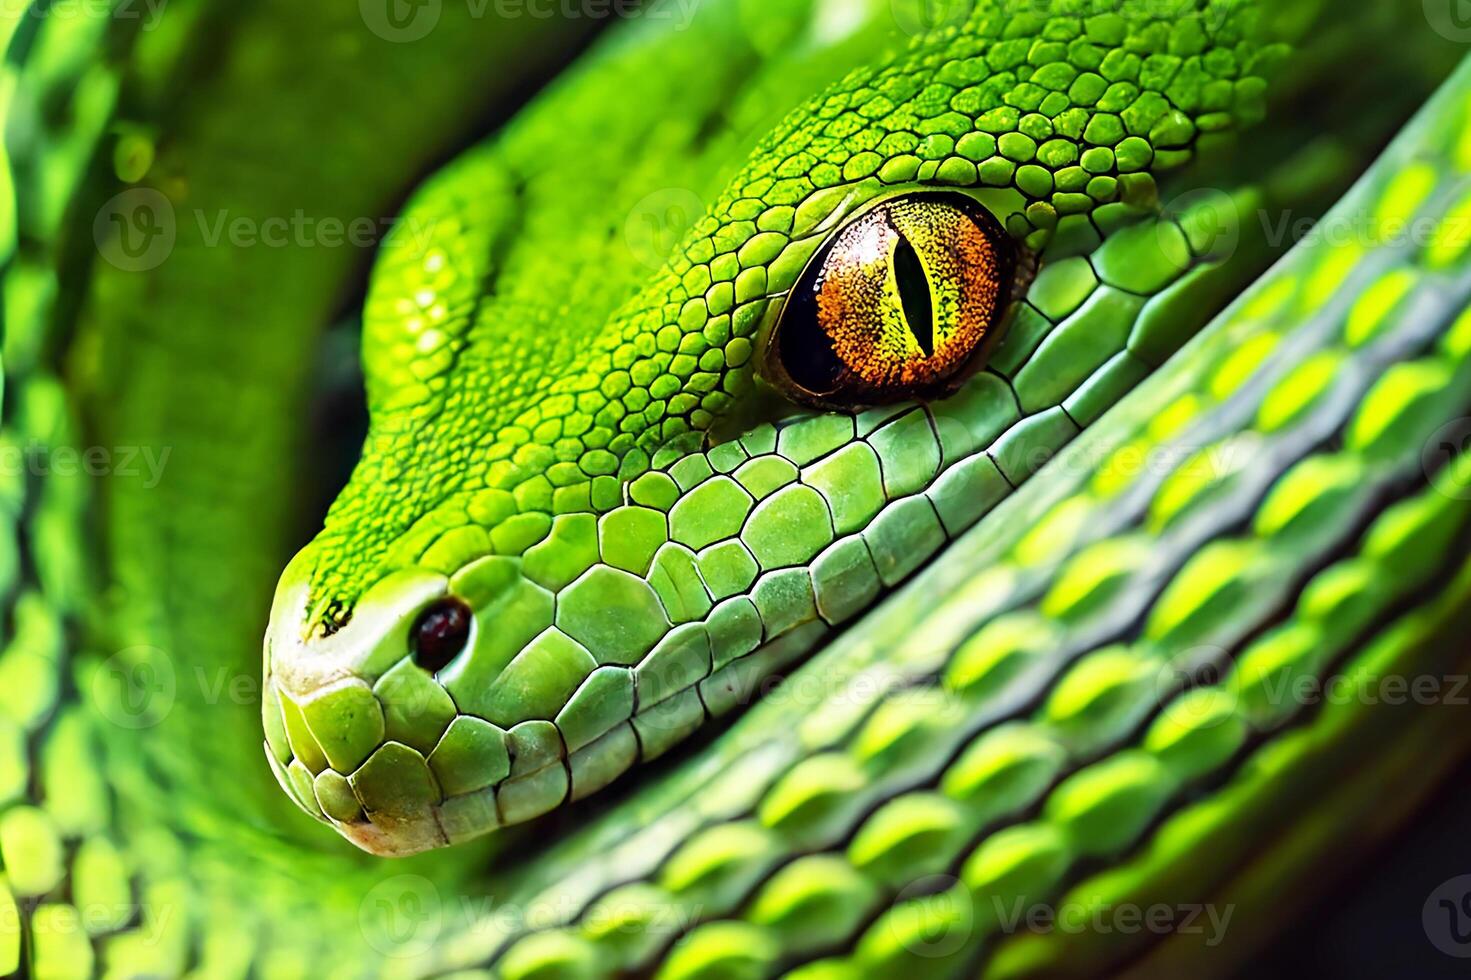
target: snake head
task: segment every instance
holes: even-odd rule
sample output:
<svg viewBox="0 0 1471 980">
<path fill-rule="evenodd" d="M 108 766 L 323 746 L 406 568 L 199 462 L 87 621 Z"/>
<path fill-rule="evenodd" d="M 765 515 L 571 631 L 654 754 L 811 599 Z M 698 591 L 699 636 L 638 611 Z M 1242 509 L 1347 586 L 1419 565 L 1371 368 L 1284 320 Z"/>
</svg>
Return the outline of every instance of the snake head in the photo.
<svg viewBox="0 0 1471 980">
<path fill-rule="evenodd" d="M 1023 204 L 1015 192 L 973 195 L 872 192 L 829 197 L 829 211 L 814 211 L 795 254 L 806 257 L 785 288 L 745 303 L 746 314 L 708 316 L 679 343 L 647 303 L 613 310 L 600 336 L 631 337 L 564 364 L 552 356 L 515 365 L 521 376 L 541 374 L 545 393 L 485 395 L 485 379 L 501 351 L 465 325 L 426 326 L 437 306 L 413 280 L 437 266 L 433 247 L 408 269 L 378 274 L 429 307 L 407 344 L 402 304 L 389 304 L 380 321 L 370 300 L 365 357 L 372 422 L 363 459 L 318 536 L 290 563 L 279 583 L 265 648 L 267 753 L 282 785 L 303 808 L 373 853 L 407 854 L 531 819 L 601 789 L 638 763 L 652 760 L 751 696 L 757 685 L 930 556 L 1006 483 L 980 450 L 1016 399 L 998 375 L 975 376 L 1032 264 L 1028 253 L 1008 237 L 996 212 Z"/>
<path fill-rule="evenodd" d="M 1260 87 L 1248 79 L 1184 110 L 1168 99 L 1169 76 L 1108 88 L 1108 102 L 1134 98 L 1124 115 L 1099 107 L 1104 79 L 1075 87 L 1066 44 L 1038 45 L 1052 94 L 1006 70 L 986 77 L 987 54 L 1011 64 L 1019 53 L 993 12 L 979 9 L 972 30 L 936 33 L 895 62 L 878 58 L 780 119 L 722 191 L 729 140 L 699 140 L 672 153 L 658 113 L 647 114 L 648 132 L 611 131 L 566 91 L 547 93 L 509 132 L 462 157 L 422 188 L 380 256 L 365 307 L 363 354 L 370 425 L 361 460 L 318 534 L 282 576 L 266 646 L 268 754 L 284 787 L 302 807 L 374 853 L 404 854 L 531 819 L 595 792 L 757 695 L 765 681 L 907 577 L 1026 479 L 1182 337 L 1138 343 L 1143 303 L 1207 258 L 1178 222 L 1161 216 L 1151 168 L 1184 164 L 1207 115 L 1212 129 L 1259 114 Z M 1171 33 L 1153 13 L 1136 24 L 1105 22 L 1086 59 L 1134 63 L 1134 48 Z M 650 206 L 681 232 L 666 260 L 639 264 L 626 229 Z M 672 219 L 667 169 L 674 165 L 709 193 Z M 589 131 L 575 160 L 561 151 L 569 119 Z M 877 91 L 893 106 L 878 119 L 860 109 Z M 1226 48 L 1242 39 L 1239 23 L 1212 26 Z M 1106 226 L 1112 253 L 1089 265 Z M 1058 107 L 1054 117 L 1015 108 L 1035 102 Z M 1037 306 L 1024 303 L 1033 273 L 1042 292 Z M 965 83 L 952 103 L 936 95 Z"/>
<path fill-rule="evenodd" d="M 762 318 L 718 350 L 698 333 L 702 365 L 725 360 L 727 387 L 768 413 L 717 437 L 714 411 L 737 403 L 734 395 L 703 401 L 643 380 L 676 408 L 685 397 L 692 418 L 650 428 L 642 415 L 620 435 L 566 436 L 577 416 L 612 427 L 629 416 L 618 387 L 556 393 L 589 384 L 585 374 L 555 378 L 551 397 L 524 401 L 510 424 L 489 430 L 484 416 L 445 413 L 446 395 L 406 424 L 389 410 L 376 414 L 367 454 L 319 536 L 292 561 L 280 580 L 266 643 L 267 752 L 284 788 L 303 808 L 375 854 L 411 853 L 528 820 L 597 791 L 640 762 L 651 761 L 750 696 L 761 682 L 944 545 L 1006 481 L 979 450 L 1014 397 L 999 376 L 974 378 L 1028 262 L 980 197 L 915 193 L 846 206 L 808 236 L 826 242 L 788 292 L 801 300 L 759 303 Z M 421 450 L 445 437 L 461 443 L 478 432 L 481 439 L 522 441 L 506 465 L 446 472 Z M 395 488 L 414 486 L 407 513 L 388 534 Z M 473 375 L 474 349 L 460 351 L 450 387 Z M 972 460 L 942 480 L 947 455 Z M 769 367 L 756 381 L 754 347 Z M 685 383 L 708 388 L 696 370 Z M 798 359 L 812 345 L 825 357 Z"/>
</svg>

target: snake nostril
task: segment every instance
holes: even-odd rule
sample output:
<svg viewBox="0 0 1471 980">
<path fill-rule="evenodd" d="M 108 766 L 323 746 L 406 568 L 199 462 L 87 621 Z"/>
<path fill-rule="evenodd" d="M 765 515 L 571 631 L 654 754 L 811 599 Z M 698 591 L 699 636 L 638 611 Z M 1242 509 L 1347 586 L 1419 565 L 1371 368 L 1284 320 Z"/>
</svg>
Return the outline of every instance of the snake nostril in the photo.
<svg viewBox="0 0 1471 980">
<path fill-rule="evenodd" d="M 444 668 L 466 646 L 473 614 L 464 602 L 455 598 L 444 598 L 427 607 L 415 623 L 412 634 L 413 655 L 416 663 L 432 674 Z"/>
</svg>

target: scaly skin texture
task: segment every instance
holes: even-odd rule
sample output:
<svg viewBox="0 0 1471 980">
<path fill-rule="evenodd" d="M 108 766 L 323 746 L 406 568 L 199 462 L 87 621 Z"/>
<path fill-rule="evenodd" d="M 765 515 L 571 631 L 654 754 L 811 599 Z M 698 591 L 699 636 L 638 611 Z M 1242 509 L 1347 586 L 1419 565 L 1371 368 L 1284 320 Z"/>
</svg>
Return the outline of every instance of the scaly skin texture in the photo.
<svg viewBox="0 0 1471 980">
<path fill-rule="evenodd" d="M 1371 232 L 1311 240 L 1249 286 L 1274 255 L 1255 208 L 1307 208 L 1336 189 L 1445 73 L 1446 54 L 1408 17 L 1314 25 L 1312 3 L 1263 26 L 1252 4 L 1146 6 L 1086 18 L 991 9 L 905 46 L 892 6 L 706 3 L 686 32 L 652 20 L 619 26 L 505 128 L 420 188 L 379 257 L 362 318 L 371 427 L 358 470 L 280 586 L 268 640 L 263 712 L 269 764 L 297 804 L 366 848 L 395 854 L 474 837 L 603 789 L 612 800 L 392 865 L 349 850 L 262 791 L 251 698 L 221 694 L 250 657 L 269 574 L 310 505 L 292 460 L 304 406 L 326 381 L 312 353 L 354 263 L 345 251 L 211 248 L 194 214 L 378 213 L 483 110 L 433 96 L 455 78 L 481 95 L 532 24 L 486 24 L 458 12 L 421 42 L 377 45 L 347 11 L 263 2 L 247 9 L 179 5 L 154 33 L 112 28 L 115 65 L 88 59 L 105 23 L 51 18 L 11 63 L 24 99 L 10 113 L 18 209 L 6 267 L 6 445 L 172 448 L 160 480 L 7 474 L 6 644 L 0 656 L 0 971 L 42 976 L 880 977 L 1222 974 L 1277 922 L 1280 892 L 1404 813 L 1466 745 L 1452 706 L 1397 708 L 1371 696 L 1382 679 L 1463 672 L 1470 472 L 1450 422 L 1471 404 L 1467 74 L 1460 70 L 1329 217 Z M 754 377 L 780 298 L 830 231 L 884 195 L 925 188 L 974 193 L 1036 261 L 987 369 L 950 398 L 852 412 L 795 410 Z M 1236 902 L 1228 953 L 1151 933 L 1032 932 L 1016 920 L 1034 902 L 1066 907 Z M 176 250 L 156 269 L 117 268 L 89 247 L 95 206 L 128 183 L 161 191 L 179 216 Z M 410 659 L 408 631 L 424 605 L 449 592 L 476 616 L 471 648 L 433 678 Z M 1377 101 L 1334 114 L 1313 95 L 1352 64 Z M 738 719 L 673 764 L 629 774 L 719 715 Z M 1263 109 L 1261 76 L 1272 63 L 1282 109 L 1238 142 Z M 1392 38 L 1422 73 L 1360 57 Z M 1387 231 L 1414 217 L 1440 222 L 1428 244 Z M 1317 704 L 1294 683 L 1331 681 L 1355 693 Z M 259 120 L 261 93 L 289 93 L 295 110 Z M 666 259 L 648 233 L 650 216 L 682 237 Z M 342 79 L 377 79 L 385 90 L 360 92 L 345 111 Z M 301 38 L 321 47 L 302 95 Z M 336 147 L 330 166 L 299 150 L 314 138 Z M 1325 157 L 1291 155 L 1341 129 Z"/>
<path fill-rule="evenodd" d="M 406 227 L 434 229 L 417 248 L 398 241 L 379 266 L 366 304 L 363 351 L 371 424 L 362 460 L 317 537 L 282 576 L 267 645 L 266 733 L 278 776 L 302 804 L 369 849 L 396 854 L 468 838 L 590 795 L 636 764 L 653 760 L 730 705 L 733 691 L 808 650 L 823 626 L 839 626 L 915 569 L 1031 474 L 1037 453 L 1057 449 L 1176 348 L 1193 324 L 1143 309 L 1210 258 L 1213 231 L 1151 218 L 1159 176 L 1262 114 L 1265 70 L 1280 56 L 1251 6 L 1019 16 L 983 4 L 958 27 L 919 38 L 890 57 L 894 21 L 870 14 L 871 59 L 781 118 L 657 272 L 628 281 L 614 274 L 564 289 L 564 272 L 546 266 L 543 222 L 610 190 L 577 174 L 615 165 L 662 117 L 600 119 L 593 85 L 657 106 L 676 97 L 693 120 L 731 97 L 719 71 L 648 73 L 648 60 L 730 43 L 736 5 L 709 4 L 686 32 L 627 38 L 570 78 L 498 138 L 441 173 L 406 211 Z M 828 235 L 871 201 L 918 188 L 966 189 L 1048 268 L 994 367 L 942 401 L 802 416 L 753 381 L 782 299 Z M 446 595 L 465 601 L 477 620 L 467 651 L 431 678 L 410 660 L 409 631 L 424 609 Z M 614 229 L 578 218 L 574 247 L 624 251 Z M 570 127 L 592 151 L 549 166 Z M 782 46 L 772 47 L 754 77 L 785 73 Z M 613 185 L 618 204 L 635 208 L 646 188 Z M 1144 218 L 1103 245 L 1099 233 Z M 571 307 L 540 301 L 550 290 Z"/>
</svg>

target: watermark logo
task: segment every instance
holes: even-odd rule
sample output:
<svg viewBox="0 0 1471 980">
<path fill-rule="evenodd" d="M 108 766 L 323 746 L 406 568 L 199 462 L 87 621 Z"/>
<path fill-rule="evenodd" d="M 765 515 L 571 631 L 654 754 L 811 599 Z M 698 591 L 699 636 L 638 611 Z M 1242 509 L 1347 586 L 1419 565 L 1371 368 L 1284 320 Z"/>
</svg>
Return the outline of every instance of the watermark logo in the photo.
<svg viewBox="0 0 1471 980">
<path fill-rule="evenodd" d="M 164 720 L 172 709 L 177 695 L 177 679 L 171 659 L 165 651 L 155 647 L 143 645 L 120 650 L 101 664 L 92 675 L 91 694 L 100 714 L 118 727 L 131 730 L 142 730 L 156 726 Z"/>
<path fill-rule="evenodd" d="M 704 202 L 695 192 L 684 188 L 665 188 L 647 195 L 633 206 L 625 223 L 624 234 L 626 245 L 636 261 L 647 268 L 655 270 L 661 268 L 677 246 L 684 235 L 705 210 Z"/>
<path fill-rule="evenodd" d="M 1425 17 L 1433 30 L 1448 40 L 1461 43 L 1471 42 L 1471 0 L 1422 0 Z"/>
<path fill-rule="evenodd" d="M 1222 29 L 1227 23 L 1235 12 L 1240 0 L 1219 0 L 1198 13 L 1202 24 L 1209 33 L 1214 33 Z M 1173 17 L 1178 18 L 1183 12 L 1176 6 Z M 1178 0 L 1163 0 L 1166 3 L 1178 3 Z M 1151 0 L 1157 5 L 1161 0 Z"/>
<path fill-rule="evenodd" d="M 411 43 L 424 39 L 438 25 L 442 12 L 442 0 L 359 0 L 360 13 L 364 23 L 372 33 L 386 41 L 394 43 Z"/>
<path fill-rule="evenodd" d="M 388 957 L 411 957 L 423 955 L 433 949 L 443 927 L 443 902 L 439 892 L 431 881 L 421 875 L 403 874 L 384 879 L 366 893 L 360 904 L 359 923 L 364 938 L 375 951 Z"/>
<path fill-rule="evenodd" d="M 1471 481 L 1467 477 L 1467 467 L 1454 465 L 1457 459 L 1471 449 L 1471 418 L 1463 417 L 1449 422 L 1434 433 L 1423 447 L 1421 457 L 1422 468 L 1436 491 L 1448 498 L 1456 500 L 1471 500 Z"/>
<path fill-rule="evenodd" d="M 1077 935 L 1087 933 L 1099 935 L 1203 935 L 1205 947 L 1215 948 L 1224 940 L 1235 909 L 1234 905 L 1217 906 L 1209 903 L 1155 904 L 1143 906 L 1132 903 L 1111 903 L 1095 897 L 1053 905 L 1041 904 L 1027 905 L 1024 899 L 1006 900 L 997 895 L 992 901 L 1000 931 L 1007 935 L 1021 933 Z"/>
<path fill-rule="evenodd" d="M 1172 215 L 1189 238 L 1194 251 L 1204 255 L 1211 261 L 1224 262 L 1234 256 L 1240 244 L 1242 221 L 1238 201 L 1229 194 L 1214 188 L 1199 188 L 1181 194 L 1169 201 L 1165 213 Z M 1174 222 L 1161 222 L 1157 228 L 1162 249 L 1169 255 L 1178 247 Z"/>
<path fill-rule="evenodd" d="M 318 216 L 299 209 L 290 214 L 263 217 L 231 214 L 227 209 L 210 214 L 198 209 L 192 213 L 200 244 L 207 248 L 226 246 L 237 249 L 264 248 L 344 248 L 368 249 L 376 245 L 383 249 L 408 248 L 424 253 L 437 234 L 438 222 L 425 222 L 413 217 L 406 218 L 388 217 L 377 218 L 362 216 L 350 219 L 330 215 Z"/>
<path fill-rule="evenodd" d="M 173 206 L 166 196 L 152 188 L 135 187 L 124 191 L 109 199 L 99 211 L 94 221 L 94 240 L 100 254 L 110 264 L 124 271 L 139 272 L 155 269 L 165 261 L 173 250 L 177 236 L 177 224 Z"/>
<path fill-rule="evenodd" d="M 473 22 L 493 18 L 499 21 L 530 19 L 542 21 L 557 19 L 569 21 L 585 19 L 641 19 L 656 22 L 672 22 L 675 31 L 687 30 L 703 0 L 573 0 L 454 0 L 464 5 L 463 15 Z M 424 39 L 440 24 L 444 10 L 444 0 L 359 0 L 360 17 L 371 32 L 382 39 L 394 43 L 411 43 Z"/>
<path fill-rule="evenodd" d="M 975 0 L 891 0 L 891 11 L 895 22 L 902 32 L 911 36 L 918 36 L 942 29 L 962 26 L 968 21 L 975 9 Z"/>
<path fill-rule="evenodd" d="M 173 447 L 133 446 L 93 446 L 49 445 L 34 439 L 26 444 L 0 443 L 0 475 L 12 477 L 23 474 L 43 478 L 55 476 L 64 479 L 84 476 L 95 479 L 110 478 L 138 481 L 143 489 L 152 490 L 161 482 Z"/>
<path fill-rule="evenodd" d="M 1186 651 L 1161 666 L 1155 681 L 1156 703 L 1160 705 L 1160 717 L 1169 723 L 1188 730 L 1198 730 L 1215 727 L 1231 718 L 1237 705 L 1237 696 L 1228 679 L 1224 665 L 1229 663 L 1227 651 L 1219 647 L 1203 646 Z"/>
<path fill-rule="evenodd" d="M 49 3 L 37 3 L 30 0 L 0 0 L 0 17 L 14 18 L 24 16 L 47 19 L 53 21 L 69 19 L 74 20 L 97 21 L 112 19 L 119 21 L 140 21 L 140 30 L 151 31 L 158 26 L 169 0 L 55 0 Z"/>
<path fill-rule="evenodd" d="M 1446 880 L 1428 896 L 1422 910 L 1422 924 L 1429 940 L 1441 952 L 1454 958 L 1471 958 L 1471 873 Z"/>
<path fill-rule="evenodd" d="M 138 272 L 157 268 L 171 256 L 182 233 L 191 248 L 275 249 L 342 248 L 388 250 L 402 248 L 425 252 L 440 233 L 438 223 L 415 217 L 317 215 L 298 208 L 289 214 L 267 215 L 237 214 L 227 210 L 191 209 L 177 212 L 166 196 L 150 188 L 134 188 L 116 195 L 99 210 L 94 221 L 94 238 L 100 254 L 110 264 L 125 271 Z"/>
<path fill-rule="evenodd" d="M 19 896 L 0 905 L 0 935 L 18 935 L 23 930 L 36 937 L 75 937 L 86 943 L 92 937 L 133 926 L 129 934 L 145 948 L 154 948 L 162 941 L 180 910 L 173 903 L 145 903 L 100 901 L 60 903 L 36 896 Z"/>
<path fill-rule="evenodd" d="M 894 908 L 887 918 L 888 924 L 905 950 L 916 956 L 931 959 L 950 957 L 961 951 L 971 939 L 975 929 L 973 904 L 968 889 L 955 878 L 947 875 L 934 875 L 914 881 L 897 895 Z"/>
</svg>

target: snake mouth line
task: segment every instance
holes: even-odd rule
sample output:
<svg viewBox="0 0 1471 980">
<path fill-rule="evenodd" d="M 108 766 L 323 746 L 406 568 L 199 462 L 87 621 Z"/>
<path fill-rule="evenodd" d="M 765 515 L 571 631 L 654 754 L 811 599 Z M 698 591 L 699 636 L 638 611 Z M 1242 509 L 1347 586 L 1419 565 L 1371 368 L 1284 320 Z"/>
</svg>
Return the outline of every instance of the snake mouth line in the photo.
<svg viewBox="0 0 1471 980">
<path fill-rule="evenodd" d="M 338 666 L 336 676 L 321 684 L 322 668 L 276 676 L 277 642 L 291 643 L 296 632 L 287 625 L 271 630 L 266 646 L 267 680 L 263 705 L 268 761 L 284 791 L 304 810 L 366 851 L 383 856 L 402 856 L 467 840 L 498 828 L 524 823 L 602 790 L 638 763 L 651 763 L 711 724 L 759 700 L 789 666 L 819 653 L 843 628 L 817 618 L 795 625 L 692 681 L 635 673 L 631 716 L 610 724 L 592 725 L 576 718 L 535 719 L 503 728 L 462 709 L 439 683 L 406 656 L 378 676 Z M 443 597 L 443 589 L 419 590 L 398 618 L 412 620 L 415 608 Z M 884 590 L 885 596 L 924 564 L 916 563 Z M 660 699 L 649 705 L 640 695 L 654 689 Z"/>
</svg>

